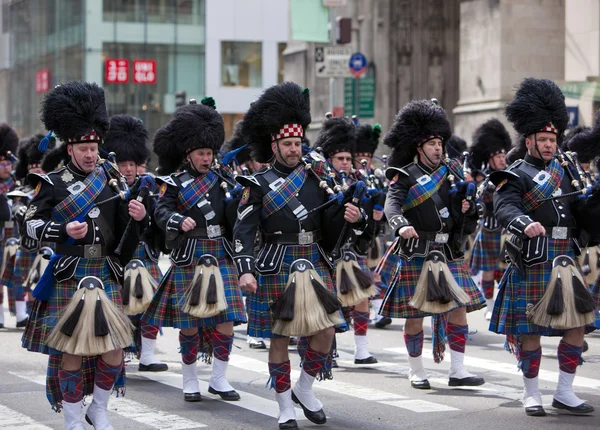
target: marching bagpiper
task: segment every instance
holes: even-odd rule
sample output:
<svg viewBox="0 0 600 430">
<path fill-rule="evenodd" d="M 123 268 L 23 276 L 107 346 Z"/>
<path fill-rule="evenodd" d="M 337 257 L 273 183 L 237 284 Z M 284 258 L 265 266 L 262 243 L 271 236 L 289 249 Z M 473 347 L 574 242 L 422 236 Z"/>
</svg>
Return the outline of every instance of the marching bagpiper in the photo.
<svg viewBox="0 0 600 430">
<path fill-rule="evenodd" d="M 339 300 L 335 297 L 329 271 L 333 261 L 325 250 L 334 248 L 337 240 L 346 229 L 344 221 L 355 224 L 361 217 L 359 209 L 351 203 L 346 203 L 345 210 L 335 202 L 324 210 L 318 209 L 328 201 L 329 184 L 324 160 L 316 155 L 303 157 L 302 140 L 306 128 L 311 121 L 308 89 L 303 90 L 294 83 L 288 82 L 268 88 L 250 107 L 243 121 L 243 133 L 248 139 L 256 161 L 266 163 L 274 159 L 272 166 L 252 176 L 238 176 L 237 180 L 245 187 L 239 207 L 234 234 L 235 264 L 240 275 L 240 287 L 251 295 L 248 300 L 249 324 L 249 336 L 271 338 L 269 357 L 269 371 L 280 409 L 279 427 L 283 429 L 297 428 L 294 401 L 302 407 L 307 418 L 315 424 L 325 424 L 326 418 L 322 404 L 313 394 L 312 385 L 328 357 L 331 349 L 335 325 L 342 323 Z M 304 358 L 300 378 L 292 390 L 290 376 L 291 369 L 288 354 L 288 336 L 311 336 Z M 265 243 L 260 253 L 255 256 L 254 249 L 256 234 L 259 228 Z"/>
<path fill-rule="evenodd" d="M 463 177 L 463 167 L 456 160 L 444 158 L 445 143 L 451 135 L 450 124 L 443 109 L 433 101 L 412 101 L 401 109 L 383 142 L 392 148 L 389 167 L 385 173 L 391 180 L 385 208 L 385 214 L 392 229 L 399 238 L 395 251 L 400 255 L 401 272 L 396 277 L 386 295 L 381 313 L 387 316 L 407 319 L 404 329 L 404 336 L 409 358 L 411 386 L 418 389 L 429 389 L 430 385 L 423 366 L 422 350 L 423 342 L 423 317 L 434 315 L 434 357 L 437 363 L 443 358 L 445 324 L 451 355 L 449 386 L 476 386 L 484 384 L 484 379 L 468 373 L 464 367 L 465 346 L 468 332 L 467 313 L 482 308 L 485 301 L 471 278 L 469 269 L 463 259 L 465 238 L 475 230 L 478 214 L 473 200 L 475 188 L 473 183 L 458 183 Z"/>
<path fill-rule="evenodd" d="M 56 243 L 56 250 L 34 291 L 35 302 L 22 342 L 28 350 L 50 355 L 47 383 L 47 397 L 56 410 L 63 410 L 66 429 L 84 429 L 85 425 L 81 419 L 82 397 L 93 393 L 93 400 L 86 412 L 86 421 L 97 428 L 112 429 L 107 416 L 107 404 L 117 377 L 123 370 L 123 349 L 132 343 L 132 325 L 120 308 L 121 302 L 119 281 L 122 276 L 121 262 L 127 262 L 134 248 L 125 246 L 120 262 L 114 251 L 131 216 L 136 228 L 131 229 L 124 243 L 138 243 L 146 208 L 139 202 L 126 200 L 127 191 L 118 185 L 123 183 L 115 165 L 98 157 L 98 151 L 109 125 L 103 90 L 95 84 L 83 82 L 70 82 L 56 87 L 45 96 L 42 106 L 42 123 L 65 143 L 51 154 L 68 161 L 65 167 L 45 175 L 31 174 L 28 179 L 36 189 L 25 216 L 24 246 L 44 240 Z M 46 141 L 39 142 L 42 150 Z"/>
<path fill-rule="evenodd" d="M 515 163 L 507 170 L 493 173 L 490 178 L 496 186 L 494 209 L 496 219 L 514 236 L 505 244 L 511 263 L 500 283 L 489 330 L 507 335 L 507 346 L 517 355 L 524 382 L 523 404 L 527 415 L 536 416 L 545 415 L 538 383 L 538 375 L 542 353 L 540 336 L 562 336 L 558 349 L 559 379 L 552 406 L 578 414 L 590 413 L 595 409 L 574 395 L 572 387 L 576 369 L 580 361 L 586 326 L 594 323 L 594 312 L 599 299 L 597 294 L 592 297 L 573 258 L 583 249 L 589 236 L 597 237 L 599 226 L 597 222 L 598 205 L 596 195 L 581 200 L 577 195 L 590 195 L 591 185 L 586 184 L 583 172 L 579 173 L 578 163 L 558 148 L 569 120 L 563 94 L 555 83 L 547 79 L 527 78 L 519 85 L 513 100 L 505 107 L 505 115 L 524 140 L 527 152 L 523 160 Z"/>
<path fill-rule="evenodd" d="M 501 122 L 497 119 L 490 119 L 478 127 L 473 134 L 471 152 L 471 163 L 485 178 L 478 183 L 478 198 L 485 206 L 485 213 L 480 222 L 474 242 L 470 265 L 473 275 L 482 272 L 481 281 L 481 286 L 487 305 L 486 319 L 490 320 L 493 307 L 495 280 L 495 273 L 499 268 L 499 263 L 501 259 L 502 237 L 502 227 L 493 214 L 493 195 L 495 188 L 488 178 L 490 173 L 507 168 L 505 157 L 507 152 L 511 149 L 512 143 L 509 133 Z"/>
</svg>

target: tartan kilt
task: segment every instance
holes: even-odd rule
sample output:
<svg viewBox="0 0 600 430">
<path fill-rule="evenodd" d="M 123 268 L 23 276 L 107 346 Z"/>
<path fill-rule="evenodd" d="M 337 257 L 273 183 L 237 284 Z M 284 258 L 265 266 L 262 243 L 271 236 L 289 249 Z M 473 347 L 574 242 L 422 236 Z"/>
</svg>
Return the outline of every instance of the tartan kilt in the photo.
<svg viewBox="0 0 600 430">
<path fill-rule="evenodd" d="M 80 280 L 87 276 L 95 276 L 103 281 L 106 294 L 120 309 L 121 305 L 120 287 L 113 279 L 106 258 L 87 259 L 81 258 L 78 264 L 74 275 L 71 279 L 58 283 L 54 280 L 50 299 L 46 301 L 35 300 L 28 323 L 22 338 L 22 346 L 30 351 L 46 354 L 59 352 L 46 346 L 46 340 L 64 312 L 76 290 Z"/>
<path fill-rule="evenodd" d="M 0 274 L 0 284 L 9 287 L 9 284 L 12 280 L 14 273 L 14 259 L 11 261 L 7 261 L 7 263 L 4 272 Z M 3 228 L 4 235 L 0 241 L 0 258 L 3 258 L 4 254 L 6 240 L 10 238 L 14 237 L 18 238 L 14 227 Z M 2 261 L 0 260 L 0 266 Z"/>
<path fill-rule="evenodd" d="M 388 288 L 394 278 L 399 267 L 400 261 L 400 256 L 391 252 L 383 262 L 380 272 L 381 282 Z"/>
<path fill-rule="evenodd" d="M 247 321 L 244 305 L 236 271 L 231 258 L 224 248 L 223 239 L 214 240 L 198 239 L 196 245 L 194 263 L 183 267 L 172 265 L 168 272 L 164 275 L 149 307 L 142 315 L 142 320 L 150 325 L 161 327 L 188 328 L 211 326 L 232 321 L 237 325 Z M 224 285 L 225 295 L 227 302 L 227 309 L 214 317 L 200 319 L 182 311 L 185 291 L 191 285 L 198 259 L 205 254 L 209 254 L 217 258 Z"/>
<path fill-rule="evenodd" d="M 25 289 L 23 285 L 33 264 L 33 262 L 37 254 L 37 251 L 31 252 L 27 251 L 20 248 L 17 252 L 15 262 L 14 271 L 11 285 L 13 287 L 8 290 L 13 299 L 18 298 L 22 301 L 28 293 Z M 10 290 L 14 291 L 11 295 Z"/>
<path fill-rule="evenodd" d="M 415 291 L 416 285 L 420 276 L 425 259 L 425 257 L 415 257 L 409 261 L 401 257 L 399 259 L 399 269 L 388 288 L 383 304 L 379 313 L 384 316 L 395 318 L 421 318 L 433 315 L 414 308 L 409 303 Z M 448 262 L 448 266 L 458 284 L 469 296 L 471 300 L 465 306 L 467 312 L 471 312 L 481 309 L 485 306 L 485 300 L 482 294 L 472 279 L 469 268 L 462 257 L 456 260 Z M 430 250 L 442 250 L 442 246 L 430 244 Z"/>
<path fill-rule="evenodd" d="M 481 227 L 480 228 L 475 238 L 471 258 L 471 267 L 472 273 L 477 273 L 480 271 L 491 271 L 496 270 L 499 266 L 499 262 L 501 258 L 501 246 L 502 230 L 494 231 L 488 231 Z"/>
<path fill-rule="evenodd" d="M 317 272 L 323 280 L 325 286 L 331 291 L 335 293 L 335 285 L 332 280 L 332 272 L 320 253 L 319 248 L 317 244 L 303 246 L 287 246 L 279 273 L 272 275 L 258 275 L 257 280 L 258 287 L 255 294 L 248 296 L 246 303 L 248 311 L 248 335 L 252 337 L 265 338 L 272 338 L 280 336 L 272 332 L 272 326 L 273 322 L 270 308 L 272 303 L 278 299 L 283 293 L 287 284 L 290 266 L 295 260 L 303 258 L 312 262 Z"/>
<path fill-rule="evenodd" d="M 523 278 L 518 270 L 510 263 L 500 282 L 498 288 L 498 292 L 488 330 L 501 334 L 516 336 L 524 334 L 530 334 L 546 336 L 562 336 L 565 331 L 536 325 L 527 320 L 526 309 L 528 304 L 535 304 L 542 298 L 551 277 L 553 259 L 564 254 L 574 259 L 576 267 L 580 270 L 578 261 L 574 257 L 571 240 L 557 240 L 548 238 L 548 257 L 546 262 L 525 267 L 526 274 Z M 597 307 L 600 303 L 600 293 L 597 288 L 592 288 L 592 295 Z M 592 331 L 597 327 L 587 326 L 585 331 Z M 598 316 L 595 325 L 600 327 Z"/>
<path fill-rule="evenodd" d="M 132 259 L 138 259 L 142 261 L 145 267 L 157 283 L 161 282 L 162 274 L 159 267 L 157 262 L 152 261 L 147 254 L 144 241 L 140 243 L 134 253 Z"/>
</svg>

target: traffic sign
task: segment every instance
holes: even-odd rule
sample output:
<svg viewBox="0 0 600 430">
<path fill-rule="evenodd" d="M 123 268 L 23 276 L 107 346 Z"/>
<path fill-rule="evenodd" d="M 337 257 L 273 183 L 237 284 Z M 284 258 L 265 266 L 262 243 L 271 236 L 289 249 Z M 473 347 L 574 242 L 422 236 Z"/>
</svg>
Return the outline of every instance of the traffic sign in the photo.
<svg viewBox="0 0 600 430">
<path fill-rule="evenodd" d="M 365 76 L 367 69 L 367 61 L 365 56 L 362 53 L 358 52 L 351 55 L 348 65 L 351 73 L 354 77 L 359 78 Z"/>
<path fill-rule="evenodd" d="M 371 77 L 361 79 L 349 78 L 344 79 L 344 111 L 346 116 L 356 115 L 360 118 L 374 118 L 375 104 L 376 83 L 375 78 Z"/>
<path fill-rule="evenodd" d="M 315 77 L 328 78 L 348 77 L 352 76 L 348 67 L 348 63 L 352 54 L 352 48 L 343 46 L 324 46 L 324 47 L 315 47 Z"/>
</svg>

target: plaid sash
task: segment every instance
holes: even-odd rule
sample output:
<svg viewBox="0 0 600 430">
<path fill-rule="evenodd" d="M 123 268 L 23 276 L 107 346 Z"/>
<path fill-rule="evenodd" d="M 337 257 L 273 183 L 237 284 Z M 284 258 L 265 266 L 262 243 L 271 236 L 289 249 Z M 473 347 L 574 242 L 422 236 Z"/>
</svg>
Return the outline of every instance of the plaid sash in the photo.
<svg viewBox="0 0 600 430">
<path fill-rule="evenodd" d="M 564 170 L 557 159 L 553 158 L 544 171 L 549 174 L 549 178 L 536 184 L 531 190 L 524 194 L 522 202 L 526 212 L 531 212 L 536 209 L 542 204 L 539 200 L 551 197 L 560 185 L 564 175 Z"/>
<path fill-rule="evenodd" d="M 185 213 L 196 204 L 207 193 L 211 190 L 218 181 L 218 177 L 210 170 L 206 175 L 195 177 L 193 182 L 179 190 L 177 198 L 177 208 L 179 213 Z"/>
<path fill-rule="evenodd" d="M 6 181 L 0 182 L 0 194 L 5 194 L 12 190 L 14 186 L 15 182 L 12 176 L 10 176 Z"/>
<path fill-rule="evenodd" d="M 295 196 L 302 187 L 306 178 L 306 172 L 303 165 L 300 165 L 287 177 L 279 188 L 270 191 L 263 199 L 263 205 L 261 215 L 263 219 L 265 219 L 277 212 L 287 205 L 290 200 L 295 197 Z"/>
<path fill-rule="evenodd" d="M 70 195 L 53 208 L 52 213 L 52 219 L 56 222 L 63 223 L 77 219 L 81 220 L 92 208 L 96 199 L 100 194 L 106 185 L 107 180 L 103 167 L 97 166 L 86 178 L 83 183 L 84 189 L 79 193 Z"/>
<path fill-rule="evenodd" d="M 402 209 L 404 212 L 421 204 L 430 198 L 439 191 L 440 188 L 443 183 L 449 169 L 444 165 L 442 165 L 434 172 L 429 176 L 423 175 L 430 180 L 424 180 L 420 183 L 418 182 L 410 188 L 404 201 Z M 457 171 L 462 172 L 462 168 L 459 163 L 454 160 L 450 160 L 450 163 Z"/>
</svg>

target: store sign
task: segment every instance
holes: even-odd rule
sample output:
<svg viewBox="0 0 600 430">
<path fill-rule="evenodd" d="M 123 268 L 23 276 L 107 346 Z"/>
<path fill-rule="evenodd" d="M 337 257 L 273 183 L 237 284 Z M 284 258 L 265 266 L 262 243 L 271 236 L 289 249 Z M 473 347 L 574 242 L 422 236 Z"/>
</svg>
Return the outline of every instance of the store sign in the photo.
<svg viewBox="0 0 600 430">
<path fill-rule="evenodd" d="M 140 84 L 156 84 L 156 60 L 134 60 L 134 82 Z"/>
<path fill-rule="evenodd" d="M 126 59 L 107 59 L 105 62 L 105 83 L 127 83 L 129 79 L 128 73 L 129 65 L 129 61 Z"/>
<path fill-rule="evenodd" d="M 44 93 L 48 91 L 49 89 L 49 83 L 50 79 L 49 74 L 49 69 L 43 69 L 36 72 L 36 93 Z"/>
</svg>

